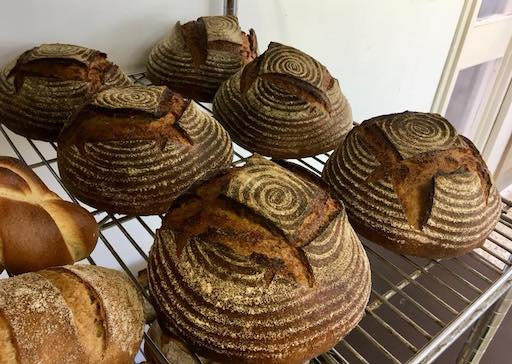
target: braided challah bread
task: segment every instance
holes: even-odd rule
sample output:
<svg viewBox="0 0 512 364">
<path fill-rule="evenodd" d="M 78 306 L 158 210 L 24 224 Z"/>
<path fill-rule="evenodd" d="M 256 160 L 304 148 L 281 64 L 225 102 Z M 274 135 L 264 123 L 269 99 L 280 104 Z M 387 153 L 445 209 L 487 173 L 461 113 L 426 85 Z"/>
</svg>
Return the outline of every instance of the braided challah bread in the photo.
<svg viewBox="0 0 512 364">
<path fill-rule="evenodd" d="M 255 32 L 251 29 L 248 35 L 242 31 L 235 16 L 208 16 L 183 24 L 177 23 L 169 34 L 153 48 L 149 56 L 147 66 L 147 76 L 154 84 L 167 86 L 186 97 L 201 101 L 211 102 L 220 85 L 244 65 L 254 59 L 257 55 L 257 44 Z"/>
<path fill-rule="evenodd" d="M 80 206 L 63 200 L 49 190 L 34 172 L 20 161 L 10 157 L 0 157 L 0 271 L 4 268 L 11 273 L 15 274 L 42 269 L 58 265 L 71 264 L 87 257 L 95 247 L 98 235 L 98 226 L 93 216 Z"/>
<path fill-rule="evenodd" d="M 497 223 L 501 211 L 500 197 L 487 168 L 478 151 L 468 139 L 459 135 L 447 120 L 436 114 L 405 112 L 377 117 L 366 121 L 352 130 L 344 141 L 330 157 L 323 171 L 324 179 L 332 186 L 344 203 L 351 223 L 356 231 L 365 237 L 390 249 L 400 253 L 433 258 L 447 257 L 460 255 L 481 245 Z"/>
<path fill-rule="evenodd" d="M 0 71 L 0 121 L 14 132 L 29 138 L 50 141 L 56 141 L 59 133 L 69 117 L 91 97 L 96 93 L 105 88 L 130 84 L 131 82 L 123 72 L 115 65 L 106 59 L 106 55 L 96 50 L 68 44 L 44 44 L 25 52 L 16 60 Z"/>
<path fill-rule="evenodd" d="M 125 276 L 119 272 L 97 266 L 75 265 L 44 270 L 34 273 L 28 273 L 12 278 L 0 280 L 0 364 L 132 364 L 142 339 L 144 322 L 141 298 L 137 290 Z"/>
<path fill-rule="evenodd" d="M 142 215 L 165 213 L 173 200 L 198 180 L 205 178 L 221 169 L 228 168 L 232 160 L 232 144 L 228 134 L 214 118 L 200 111 L 194 101 L 186 101 L 179 95 L 171 92 L 166 87 L 152 86 L 130 86 L 121 88 L 113 88 L 99 93 L 93 101 L 79 112 L 71 123 L 63 130 L 58 142 L 58 162 L 63 182 L 76 197 L 94 207 L 111 212 Z"/>
<path fill-rule="evenodd" d="M 290 165 L 285 168 L 255 155 L 244 166 L 231 169 L 196 187 L 175 201 L 157 233 L 148 261 L 149 283 L 160 325 L 165 333 L 173 333 L 184 340 L 193 351 L 207 358 L 224 363 L 281 363 L 292 364 L 301 363 L 331 348 L 356 325 L 363 315 L 370 291 L 370 271 L 368 259 L 360 242 L 349 224 L 342 204 L 331 198 L 323 181 L 298 166 Z"/>
<path fill-rule="evenodd" d="M 337 80 L 331 76 L 324 66 L 308 55 L 294 48 L 277 43 L 272 42 L 266 52 L 247 65 L 222 85 L 216 95 L 213 104 L 213 114 L 226 129 L 236 143 L 254 152 L 280 159 L 304 157 L 314 155 L 332 150 L 341 142 L 352 127 L 352 118 L 350 105 L 341 91 Z"/>
</svg>

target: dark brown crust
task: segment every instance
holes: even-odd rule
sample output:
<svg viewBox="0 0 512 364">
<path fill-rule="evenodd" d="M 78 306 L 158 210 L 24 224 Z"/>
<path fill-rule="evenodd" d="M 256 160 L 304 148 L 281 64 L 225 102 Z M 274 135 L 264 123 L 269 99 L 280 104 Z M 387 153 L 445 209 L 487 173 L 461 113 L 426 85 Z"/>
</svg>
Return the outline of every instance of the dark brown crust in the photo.
<svg viewBox="0 0 512 364">
<path fill-rule="evenodd" d="M 191 63 L 187 65 L 183 64 L 183 58 L 188 56 L 180 49 L 172 49 L 176 45 L 171 43 L 168 47 L 161 42 L 155 47 L 149 57 L 147 77 L 156 85 L 165 85 L 188 98 L 198 101 L 211 102 L 220 84 L 228 78 L 245 64 L 250 62 L 257 57 L 257 41 L 256 34 L 253 29 L 249 29 L 249 35 L 239 29 L 241 42 L 235 42 L 228 38 L 235 33 L 229 33 L 225 39 L 218 37 L 212 40 L 208 40 L 208 34 L 204 16 L 196 20 L 177 26 L 186 48 L 191 57 Z M 209 57 L 209 51 L 216 51 L 216 58 Z M 239 66 L 232 63 L 239 62 Z M 238 56 L 240 61 L 235 61 Z M 226 18 L 232 20 L 232 16 Z"/>
<path fill-rule="evenodd" d="M 0 75 L 0 121 L 12 131 L 28 138 L 55 142 L 61 129 L 70 116 L 96 93 L 110 86 L 117 85 L 125 85 L 131 82 L 116 65 L 106 59 L 106 55 L 98 51 L 76 46 L 53 44 L 40 46 L 25 52 L 18 59 L 14 67 Z M 78 54 L 74 57 L 63 56 L 58 54 L 59 47 L 73 47 L 77 49 Z M 54 55 L 50 54 L 42 55 L 38 54 L 41 48 L 51 51 L 52 47 L 56 48 Z M 24 87 L 29 77 L 31 85 Z"/>
<path fill-rule="evenodd" d="M 148 263 L 149 281 L 158 320 L 165 334 L 180 335 L 198 355 L 224 363 L 251 364 L 298 364 L 330 349 L 361 319 L 370 289 L 370 275 L 367 259 L 354 233 L 345 219 L 342 205 L 330 196 L 325 183 L 301 167 L 282 162 L 287 167 L 287 171 L 260 157 L 252 157 L 244 167 L 233 168 L 194 188 L 174 202 L 162 224 L 150 253 Z M 304 215 L 297 215 L 281 206 L 288 189 L 298 191 L 299 210 L 305 209 Z M 247 301 L 238 310 L 223 303 L 239 299 L 245 293 Z M 249 303 L 253 294 L 258 298 L 261 287 L 261 301 L 253 311 Z M 342 274 L 338 264 L 345 264 L 350 273 Z M 341 249 L 347 249 L 344 262 L 340 261 Z M 280 218 L 267 212 L 278 209 Z M 288 347 L 275 355 L 277 348 L 283 345 Z M 278 288 L 284 281 L 289 282 L 282 291 Z M 304 345 L 296 344 L 305 337 L 309 338 Z M 291 226 L 282 226 L 283 221 L 293 221 Z M 333 228 L 342 222 L 344 229 Z M 334 241 L 339 241 L 338 249 L 333 247 Z M 345 296 L 347 301 L 333 302 Z M 203 322 L 208 322 L 208 330 L 204 330 Z M 191 276 L 184 275 L 182 268 L 189 272 Z M 316 254 L 323 255 L 319 262 Z M 303 313 L 312 309 L 311 315 Z M 197 287 L 209 287 L 204 291 Z M 301 188 L 303 182 L 309 187 Z M 269 203 L 268 211 L 263 208 Z"/>
<path fill-rule="evenodd" d="M 350 221 L 355 230 L 364 237 L 398 253 L 429 258 L 443 258 L 459 256 L 481 246 L 498 221 L 500 212 L 500 199 L 489 172 L 479 153 L 470 141 L 459 135 L 447 120 L 436 114 L 405 112 L 398 114 L 386 115 L 367 120 L 350 132 L 345 141 L 330 157 L 323 171 L 323 177 L 332 187 L 345 204 Z"/>
<path fill-rule="evenodd" d="M 175 93 L 165 92 L 157 105 L 158 113 L 146 113 L 139 108 L 131 107 L 125 96 L 132 94 L 137 87 L 138 99 L 152 95 L 156 89 L 159 93 L 163 87 L 146 87 L 132 86 L 127 88 L 112 88 L 97 95 L 94 105 L 84 107 L 63 131 L 59 139 L 58 160 L 63 182 L 75 196 L 86 203 L 102 210 L 133 215 L 150 215 L 165 212 L 173 200 L 192 184 L 228 166 L 232 158 L 232 146 L 228 135 L 215 120 L 198 110 L 196 105 Z M 107 99 L 120 100 L 121 109 L 113 108 L 116 104 L 103 107 L 97 100 L 107 94 L 115 95 Z M 144 145 L 144 151 L 133 150 L 134 145 Z M 117 163 L 119 159 L 127 161 L 122 165 Z"/>
<path fill-rule="evenodd" d="M 63 200 L 49 190 L 34 172 L 17 159 L 9 157 L 0 157 L 0 173 L 0 239 L 3 244 L 3 255 L 4 261 L 0 262 L 10 273 L 17 274 L 55 266 L 74 263 L 73 254 L 77 254 L 78 260 L 85 258 L 94 249 L 98 235 L 98 226 L 93 216 L 84 209 L 79 206 Z M 77 240 L 73 240 L 73 246 L 67 246 L 66 237 L 59 228 L 59 224 L 67 224 Z M 10 178 L 1 178 L 7 174 Z M 25 197 L 29 201 L 22 201 Z"/>
<path fill-rule="evenodd" d="M 216 94 L 213 104 L 213 114 L 228 131 L 236 143 L 253 152 L 279 159 L 301 158 L 328 152 L 340 144 L 352 126 L 351 109 L 337 82 L 323 65 L 310 56 L 292 47 L 272 42 L 264 53 L 248 64 L 239 72 L 223 83 Z"/>
</svg>

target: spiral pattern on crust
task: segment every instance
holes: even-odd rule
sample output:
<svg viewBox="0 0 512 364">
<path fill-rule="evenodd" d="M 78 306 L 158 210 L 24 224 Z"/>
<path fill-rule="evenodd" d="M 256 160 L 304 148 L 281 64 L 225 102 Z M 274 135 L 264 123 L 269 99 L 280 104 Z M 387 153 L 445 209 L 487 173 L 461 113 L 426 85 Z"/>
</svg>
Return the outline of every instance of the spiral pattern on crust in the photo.
<svg viewBox="0 0 512 364">
<path fill-rule="evenodd" d="M 224 195 L 246 206 L 253 211 L 271 221 L 289 238 L 293 237 L 296 229 L 309 213 L 310 202 L 315 196 L 316 190 L 312 184 L 300 178 L 291 172 L 285 170 L 271 162 L 261 162 L 254 164 L 249 161 L 241 172 L 232 178 L 226 188 Z"/>
<path fill-rule="evenodd" d="M 22 87 L 16 92 L 14 81 L 14 75 L 9 75 L 16 63 L 14 60 L 0 72 L 0 122 L 14 132 L 29 138 L 50 141 L 55 141 L 62 128 L 72 114 L 78 110 L 90 97 L 91 82 L 75 80 L 60 80 L 48 77 L 25 76 Z M 104 82 L 104 86 L 125 86 L 131 84 L 131 80 L 117 67 Z M 70 46 L 66 58 L 72 56 L 84 63 L 89 53 L 98 51 L 76 46 Z M 54 48 L 38 47 L 30 52 L 36 52 L 35 59 L 48 58 L 57 58 L 48 52 Z M 77 50 L 70 51 L 75 48 L 84 49 L 81 53 Z M 40 48 L 43 48 L 43 53 L 39 55 Z"/>
<path fill-rule="evenodd" d="M 96 50 L 75 45 L 55 43 L 53 44 L 44 44 L 29 51 L 24 58 L 25 63 L 26 62 L 43 59 L 50 59 L 57 58 L 72 59 L 88 65 L 94 56 L 95 56 L 101 52 Z"/>
<path fill-rule="evenodd" d="M 370 293 L 370 276 L 369 263 L 363 248 L 347 220 L 346 214 L 342 210 L 312 241 L 300 248 L 315 280 L 315 284 L 311 286 L 300 284 L 288 275 L 277 273 L 269 282 L 268 275 L 269 264 L 255 253 L 242 254 L 210 239 L 199 236 L 191 236 L 180 254 L 177 253 L 177 234 L 165 226 L 158 232 L 148 260 L 150 289 L 155 301 L 161 327 L 180 335 L 198 353 L 208 358 L 231 363 L 301 363 L 329 349 L 353 328 L 362 317 Z M 253 229 L 248 225 L 246 230 L 240 230 L 237 234 L 240 246 L 265 243 L 246 242 L 244 237 Z M 255 210 L 247 203 L 246 207 L 261 215 L 262 209 Z M 244 193 L 246 202 L 251 201 L 246 197 L 256 192 Z M 261 173 L 257 178 L 264 179 L 270 178 Z M 258 225 L 253 219 L 250 224 Z M 186 206 L 182 199 L 180 206 Z M 281 219 L 287 219 L 285 212 Z M 254 185 L 251 190 L 259 188 Z"/>
<path fill-rule="evenodd" d="M 147 76 L 155 84 L 165 85 L 186 97 L 201 101 L 211 102 L 216 92 L 222 83 L 239 70 L 243 64 L 240 54 L 212 49 L 208 49 L 205 63 L 198 66 L 194 65 L 191 52 L 187 47 L 181 32 L 181 25 L 178 21 L 171 33 L 162 40 L 151 50 L 147 63 Z M 241 44 L 241 32 L 237 22 L 230 17 L 229 20 L 215 19 L 225 17 L 204 17 L 208 41 L 224 41 Z M 219 25 L 223 29 L 214 29 Z"/>
<path fill-rule="evenodd" d="M 466 145 L 456 133 L 448 121 L 436 115 L 417 113 L 405 113 L 384 116 L 367 121 L 350 132 L 343 144 L 338 147 L 328 160 L 323 172 L 323 177 L 334 189 L 344 203 L 352 225 L 357 232 L 369 239 L 399 253 L 430 257 L 446 257 L 460 255 L 481 245 L 495 226 L 499 218 L 501 207 L 501 201 L 496 187 L 492 185 L 486 202 L 479 176 L 473 171 L 459 171 L 449 174 L 441 174 L 434 176 L 433 202 L 428 219 L 421 230 L 411 227 L 392 183 L 387 177 L 374 182 L 367 182 L 367 179 L 380 164 L 376 157 L 358 133 L 358 129 L 370 122 L 376 122 L 403 158 L 420 153 Z"/>
<path fill-rule="evenodd" d="M 130 86 L 128 87 L 118 87 L 108 89 L 97 94 L 92 103 L 92 105 L 108 109 L 129 109 L 138 110 L 154 114 L 158 114 L 163 97 L 169 94 L 167 87 L 147 86 Z"/>
<path fill-rule="evenodd" d="M 201 17 L 201 19 L 204 23 L 206 29 L 207 37 L 207 42 L 216 41 L 227 41 L 236 44 L 242 44 L 241 28 L 238 23 L 238 19 L 234 16 L 230 15 L 231 16 L 213 16 Z"/>
<path fill-rule="evenodd" d="M 241 81 L 242 71 L 238 72 L 221 86 L 213 102 L 214 115 L 228 131 L 236 143 L 254 152 L 276 158 L 295 158 L 311 156 L 332 150 L 341 142 L 352 127 L 352 117 L 350 105 L 341 91 L 337 79 L 333 82 L 332 87 L 322 91 L 321 86 L 326 69 L 312 58 L 294 48 L 279 45 L 272 48 L 272 52 L 263 54 L 264 60 L 260 66 L 259 74 L 276 74 L 286 77 L 293 77 L 324 93 L 331 105 L 331 112 L 319 106 L 314 106 L 299 96 L 285 90 L 269 80 L 257 77 L 245 95 L 241 92 Z"/>
<path fill-rule="evenodd" d="M 182 115 L 175 123 L 191 142 L 191 144 L 169 139 L 163 147 L 156 138 L 152 140 L 141 140 L 127 138 L 124 140 L 98 141 L 91 140 L 85 143 L 83 150 L 76 144 L 69 144 L 65 135 L 61 135 L 58 151 L 59 170 L 63 181 L 76 197 L 92 206 L 113 212 L 144 215 L 164 213 L 175 198 L 189 188 L 193 183 L 229 166 L 232 160 L 232 145 L 228 134 L 214 118 L 200 111 L 195 103 L 191 102 Z M 139 127 L 144 128 L 148 121 L 143 121 Z M 103 128 L 110 128 L 107 123 Z"/>
<path fill-rule="evenodd" d="M 409 158 L 416 154 L 436 149 L 444 149 L 459 144 L 457 132 L 450 123 L 443 122 L 441 117 L 436 114 L 423 114 L 419 118 L 416 113 L 403 113 L 387 118 L 385 116 L 379 124 L 380 127 L 392 143 L 403 158 Z"/>
</svg>

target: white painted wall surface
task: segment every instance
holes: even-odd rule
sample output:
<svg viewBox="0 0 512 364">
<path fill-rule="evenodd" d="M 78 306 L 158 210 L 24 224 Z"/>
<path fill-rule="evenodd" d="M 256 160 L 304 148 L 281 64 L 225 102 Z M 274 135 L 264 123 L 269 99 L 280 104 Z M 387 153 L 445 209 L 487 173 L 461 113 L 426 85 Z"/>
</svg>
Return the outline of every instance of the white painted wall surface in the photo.
<svg viewBox="0 0 512 364">
<path fill-rule="evenodd" d="M 406 110 L 429 110 L 433 98 L 462 6 L 462 0 L 239 0 L 239 16 L 243 28 L 255 27 L 263 51 L 271 39 L 295 46 L 313 55 L 326 65 L 334 76 L 339 79 L 343 90 L 353 106 L 355 120 L 359 121 L 375 115 Z M 191 20 L 205 14 L 221 14 L 223 0 L 86 0 L 5 0 L 0 17 L 0 64 L 4 64 L 22 51 L 43 42 L 64 42 L 80 44 L 102 50 L 129 72 L 143 70 L 145 58 L 153 44 L 163 36 L 178 19 Z"/>
</svg>

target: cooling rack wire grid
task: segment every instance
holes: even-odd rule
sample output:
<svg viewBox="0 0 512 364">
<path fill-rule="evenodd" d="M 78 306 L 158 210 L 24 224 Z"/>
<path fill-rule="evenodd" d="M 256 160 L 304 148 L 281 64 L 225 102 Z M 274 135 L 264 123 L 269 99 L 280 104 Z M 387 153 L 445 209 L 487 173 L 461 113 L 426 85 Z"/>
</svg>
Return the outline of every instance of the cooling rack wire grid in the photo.
<svg viewBox="0 0 512 364">
<path fill-rule="evenodd" d="M 472 330 L 459 356 L 459 363 L 476 362 L 481 356 L 512 301 L 507 293 L 512 284 L 512 202 L 504 199 L 501 219 L 483 247 L 461 257 L 438 261 L 397 255 L 363 239 L 372 269 L 372 291 L 365 317 L 354 330 L 333 349 L 312 360 L 311 363 L 427 363 L 432 361 L 468 328 Z M 138 286 L 137 273 L 146 267 L 147 257 L 156 229 L 160 227 L 162 216 L 128 216 L 108 213 L 91 208 L 83 204 L 66 191 L 59 177 L 56 155 L 56 144 L 30 140 L 14 134 L 0 124 L 0 155 L 12 155 L 22 160 L 36 172 L 48 186 L 62 197 L 86 207 L 94 215 L 100 226 L 100 235 L 98 245 L 90 257 L 82 263 L 96 264 L 124 271 Z M 328 158 L 329 153 L 291 161 L 319 174 Z M 249 152 L 235 145 L 233 165 L 241 164 L 250 156 Z M 143 73 L 130 76 L 138 84 L 146 85 L 150 84 Z M 139 363 L 146 359 L 142 347 L 134 362 Z M 200 104 L 206 112 L 211 112 L 209 104 Z M 150 337 L 144 335 L 148 345 L 155 346 Z M 161 356 L 162 364 L 168 362 Z"/>
</svg>

